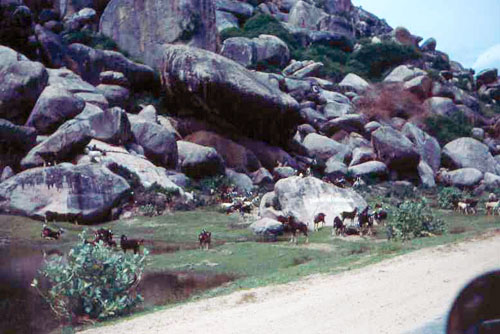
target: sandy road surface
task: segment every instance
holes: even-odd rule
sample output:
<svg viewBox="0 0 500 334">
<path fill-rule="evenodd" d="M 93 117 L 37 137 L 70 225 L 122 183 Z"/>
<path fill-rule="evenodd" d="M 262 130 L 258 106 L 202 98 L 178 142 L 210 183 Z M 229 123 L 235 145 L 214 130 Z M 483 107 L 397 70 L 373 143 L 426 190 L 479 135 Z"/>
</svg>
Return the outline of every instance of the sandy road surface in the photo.
<svg viewBox="0 0 500 334">
<path fill-rule="evenodd" d="M 406 333 L 422 326 L 447 312 L 460 289 L 472 278 L 487 271 L 500 268 L 500 233 L 472 241 L 426 249 L 385 261 L 371 266 L 337 275 L 320 275 L 312 276 L 298 282 L 237 292 L 227 296 L 213 298 L 150 314 L 109 326 L 87 330 L 85 334 L 215 333 L 219 334 L 232 333 L 244 334 L 271 333 L 347 333 L 351 334 Z"/>
</svg>

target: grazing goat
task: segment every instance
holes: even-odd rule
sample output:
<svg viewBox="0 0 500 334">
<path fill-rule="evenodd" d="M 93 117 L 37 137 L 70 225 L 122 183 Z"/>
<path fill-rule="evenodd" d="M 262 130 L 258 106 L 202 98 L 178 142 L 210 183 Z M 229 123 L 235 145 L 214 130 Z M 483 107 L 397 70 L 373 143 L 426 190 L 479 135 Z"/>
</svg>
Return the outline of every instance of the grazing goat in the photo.
<svg viewBox="0 0 500 334">
<path fill-rule="evenodd" d="M 465 199 L 465 203 L 468 205 L 468 209 L 471 214 L 477 214 L 477 210 L 476 208 L 479 201 L 474 199 Z"/>
<path fill-rule="evenodd" d="M 347 218 L 351 220 L 354 220 L 357 214 L 357 212 L 358 208 L 356 206 L 353 211 L 347 212 L 345 211 L 341 213 L 342 223 Z"/>
<path fill-rule="evenodd" d="M 198 237 L 199 241 L 199 245 L 200 249 L 206 248 L 206 250 L 208 250 L 211 242 L 211 232 L 209 232 L 204 229 L 201 232 Z"/>
<path fill-rule="evenodd" d="M 344 236 L 346 227 L 343 223 L 341 219 L 337 216 L 336 216 L 333 223 L 332 234 L 333 236 L 334 232 L 337 237 L 339 234 L 343 236 Z"/>
<path fill-rule="evenodd" d="M 500 201 L 493 201 L 495 202 L 490 201 L 488 203 L 487 201 L 485 205 L 486 211 L 486 215 L 495 215 L 495 211 L 498 214 L 500 214 Z"/>
<path fill-rule="evenodd" d="M 464 201 L 459 201 L 457 204 L 457 208 L 459 212 L 463 213 L 464 215 L 468 215 L 470 210 L 470 205 Z"/>
<path fill-rule="evenodd" d="M 326 215 L 323 213 L 318 213 L 314 218 L 314 229 L 315 231 L 319 230 L 319 224 L 322 223 L 322 227 L 326 224 L 325 219 Z"/>
<path fill-rule="evenodd" d="M 368 215 L 369 206 L 368 206 L 359 214 L 358 219 L 358 221 L 360 228 L 361 233 L 363 234 L 363 231 L 366 227 L 368 231 L 368 235 L 372 235 L 373 233 L 372 229 L 373 225 L 373 221 L 370 218 L 369 213 Z"/>
<path fill-rule="evenodd" d="M 115 241 L 113 239 L 113 234 L 111 230 L 102 228 L 96 231 L 95 232 L 95 238 L 94 243 L 101 241 L 106 245 L 112 247 L 116 247 L 117 245 Z"/>
<path fill-rule="evenodd" d="M 60 228 L 56 231 L 53 230 L 46 226 L 48 225 L 44 224 L 43 225 L 42 231 L 41 233 L 41 237 L 46 239 L 53 240 L 58 240 L 64 232 L 65 231 L 61 228 Z"/>
<path fill-rule="evenodd" d="M 298 245 L 298 237 L 297 233 L 302 233 L 306 237 L 306 241 L 304 242 L 308 243 L 308 228 L 306 224 L 297 220 L 294 216 L 289 216 L 286 220 L 286 222 L 282 222 L 284 229 L 285 234 L 287 232 L 292 234 L 292 236 L 290 240 L 290 242 L 294 242 Z"/>
<path fill-rule="evenodd" d="M 128 239 L 124 234 L 123 236 L 122 234 L 120 242 L 121 241 L 120 245 L 125 254 L 128 249 L 132 249 L 134 250 L 134 254 L 136 254 L 139 252 L 140 246 L 144 243 L 144 239 L 139 239 L 141 240 L 135 239 Z"/>
</svg>

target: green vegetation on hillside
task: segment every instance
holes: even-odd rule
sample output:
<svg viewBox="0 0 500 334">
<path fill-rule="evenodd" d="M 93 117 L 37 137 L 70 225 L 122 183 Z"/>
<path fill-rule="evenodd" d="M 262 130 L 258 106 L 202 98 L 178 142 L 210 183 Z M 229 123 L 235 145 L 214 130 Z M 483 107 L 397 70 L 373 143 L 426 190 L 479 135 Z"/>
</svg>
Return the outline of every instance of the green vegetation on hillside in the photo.
<svg viewBox="0 0 500 334">
<path fill-rule="evenodd" d="M 442 147 L 443 146 L 458 138 L 470 136 L 472 126 L 463 112 L 457 111 L 450 116 L 434 115 L 425 119 L 425 125 L 428 133 L 436 138 Z"/>
<path fill-rule="evenodd" d="M 263 14 L 259 14 L 249 19 L 243 26 L 242 29 L 236 28 L 227 29 L 221 32 L 221 41 L 233 37 L 241 37 L 254 38 L 262 34 L 275 35 L 287 44 L 291 53 L 291 57 L 297 60 L 312 60 L 321 62 L 325 65 L 321 74 L 325 77 L 338 80 L 347 74 L 352 72 L 370 80 L 379 80 L 385 72 L 396 66 L 408 61 L 420 58 L 420 54 L 415 48 L 398 44 L 394 42 L 386 42 L 375 44 L 366 39 L 359 41 L 362 46 L 359 50 L 351 53 L 339 47 L 317 43 L 305 47 L 301 44 L 300 40 L 283 27 L 279 21 L 271 16 Z M 260 66 L 262 70 L 276 71 L 275 67 Z"/>
</svg>

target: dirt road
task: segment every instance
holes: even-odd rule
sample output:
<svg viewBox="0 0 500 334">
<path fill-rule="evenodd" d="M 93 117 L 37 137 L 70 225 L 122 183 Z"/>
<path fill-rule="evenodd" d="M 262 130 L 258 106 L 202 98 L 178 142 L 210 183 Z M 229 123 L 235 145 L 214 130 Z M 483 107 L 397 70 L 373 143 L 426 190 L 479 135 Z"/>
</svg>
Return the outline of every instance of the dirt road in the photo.
<svg viewBox="0 0 500 334">
<path fill-rule="evenodd" d="M 472 278 L 487 271 L 500 268 L 500 233 L 472 241 L 422 250 L 360 269 L 336 275 L 318 275 L 293 283 L 237 292 L 230 295 L 205 300 L 150 314 L 109 326 L 87 330 L 84 334 L 94 334 L 215 333 L 219 334 L 234 333 L 242 334 L 271 333 L 315 333 L 358 334 L 408 333 L 445 314 L 461 288 Z"/>
</svg>

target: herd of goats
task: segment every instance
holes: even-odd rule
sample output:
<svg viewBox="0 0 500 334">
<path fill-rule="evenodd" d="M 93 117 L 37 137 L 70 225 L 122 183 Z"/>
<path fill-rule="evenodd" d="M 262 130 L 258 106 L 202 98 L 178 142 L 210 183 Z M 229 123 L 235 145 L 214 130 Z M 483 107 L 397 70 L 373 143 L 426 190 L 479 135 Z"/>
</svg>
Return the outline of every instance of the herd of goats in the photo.
<svg viewBox="0 0 500 334">
<path fill-rule="evenodd" d="M 357 207 L 352 211 L 341 212 L 340 216 L 336 216 L 333 221 L 332 236 L 359 235 L 373 235 L 373 227 L 383 223 L 388 217 L 388 213 L 380 204 L 376 204 L 374 210 L 370 210 L 370 205 L 360 212 Z M 298 243 L 298 236 L 303 233 L 308 243 L 308 224 L 300 221 L 292 214 L 275 217 L 281 224 L 267 229 L 265 235 L 276 242 L 278 236 L 286 234 L 291 235 L 290 242 Z M 250 214 L 258 204 L 258 197 L 237 197 L 229 186 L 223 193 L 221 207 L 222 211 L 227 214 L 238 212 L 242 215 Z M 477 214 L 478 199 L 455 199 L 451 201 L 454 210 L 465 215 Z M 94 239 L 84 243 L 94 245 L 101 241 L 107 246 L 116 247 L 117 243 L 113 239 L 113 232 L 109 229 L 102 228 L 94 232 Z M 144 244 L 144 239 L 128 239 L 126 235 L 121 235 L 120 246 L 123 251 L 133 250 L 135 254 L 139 252 L 140 246 Z M 500 202 L 495 194 L 491 194 L 485 204 L 486 215 L 500 215 Z M 65 231 L 61 228 L 54 230 L 48 227 L 47 220 L 43 226 L 41 234 L 43 238 L 56 240 L 60 238 Z M 199 245 L 200 249 L 209 249 L 212 233 L 203 229 L 198 236 Z M 314 216 L 314 232 L 326 224 L 326 214 L 319 213 Z M 346 219 L 350 221 L 349 225 L 345 223 Z"/>
</svg>

